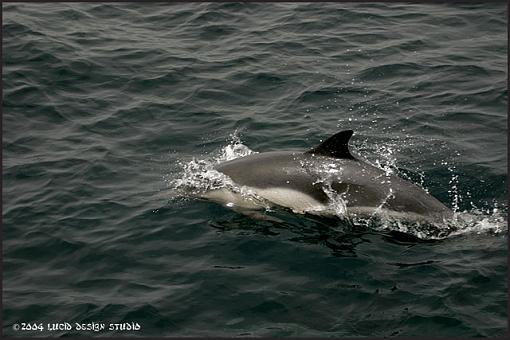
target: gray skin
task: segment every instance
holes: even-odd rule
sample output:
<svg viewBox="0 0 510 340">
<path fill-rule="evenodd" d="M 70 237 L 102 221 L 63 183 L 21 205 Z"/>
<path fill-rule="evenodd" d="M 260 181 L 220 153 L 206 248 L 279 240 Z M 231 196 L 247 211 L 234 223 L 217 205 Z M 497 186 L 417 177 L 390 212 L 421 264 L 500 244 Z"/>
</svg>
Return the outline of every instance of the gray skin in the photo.
<svg viewBox="0 0 510 340">
<path fill-rule="evenodd" d="M 449 208 L 418 186 L 395 175 L 386 173 L 380 169 L 352 157 L 348 151 L 347 143 L 352 131 L 346 140 L 344 145 L 337 146 L 343 153 L 333 157 L 326 151 L 317 148 L 305 153 L 288 151 L 259 153 L 236 159 L 217 165 L 215 169 L 229 177 L 238 185 L 252 188 L 256 191 L 267 189 L 287 189 L 307 196 L 324 205 L 329 204 L 329 198 L 325 191 L 328 188 L 341 196 L 345 202 L 347 212 L 357 216 L 370 215 L 377 211 L 385 211 L 394 216 L 401 217 L 407 217 L 414 220 L 440 221 L 451 218 L 453 213 Z M 278 204 L 292 208 L 292 197 L 288 197 L 288 201 Z M 323 170 L 334 169 L 328 173 Z M 323 172 L 317 170 L 322 168 Z"/>
</svg>

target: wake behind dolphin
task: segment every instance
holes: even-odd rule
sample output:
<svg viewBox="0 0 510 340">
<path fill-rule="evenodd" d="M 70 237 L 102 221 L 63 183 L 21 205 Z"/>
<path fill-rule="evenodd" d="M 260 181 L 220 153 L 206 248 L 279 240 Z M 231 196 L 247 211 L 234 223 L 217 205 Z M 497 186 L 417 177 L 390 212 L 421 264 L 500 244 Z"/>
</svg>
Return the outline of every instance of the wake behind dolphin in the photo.
<svg viewBox="0 0 510 340">
<path fill-rule="evenodd" d="M 332 136 L 319 145 L 305 152 L 281 151 L 252 154 L 216 165 L 215 169 L 227 176 L 236 186 L 245 189 L 240 191 L 225 187 L 207 191 L 200 196 L 240 210 L 265 208 L 276 205 L 288 208 L 297 213 L 308 213 L 321 215 L 338 213 L 338 208 L 331 205 L 336 202 L 342 202 L 342 213 L 349 217 L 364 217 L 378 215 L 401 219 L 434 222 L 441 222 L 452 218 L 454 212 L 418 186 L 395 175 L 386 172 L 354 157 L 349 151 L 348 142 L 354 131 L 346 130 Z M 252 195 L 242 194 L 248 192 Z"/>
</svg>

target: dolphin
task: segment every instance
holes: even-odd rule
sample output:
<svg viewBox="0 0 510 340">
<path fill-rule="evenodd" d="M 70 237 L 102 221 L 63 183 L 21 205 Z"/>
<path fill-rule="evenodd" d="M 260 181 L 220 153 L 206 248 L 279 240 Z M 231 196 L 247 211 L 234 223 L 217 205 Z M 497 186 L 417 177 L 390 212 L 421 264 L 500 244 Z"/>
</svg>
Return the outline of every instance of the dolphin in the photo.
<svg viewBox="0 0 510 340">
<path fill-rule="evenodd" d="M 346 130 L 333 135 L 317 146 L 305 152 L 287 151 L 280 151 L 256 153 L 218 164 L 214 168 L 229 178 L 242 191 L 225 188 L 207 191 L 201 197 L 235 208 L 244 209 L 256 209 L 278 206 L 288 208 L 297 213 L 309 213 L 318 215 L 337 214 L 339 207 L 347 217 L 370 217 L 378 214 L 393 218 L 429 222 L 444 222 L 453 217 L 453 211 L 420 187 L 393 174 L 371 165 L 353 156 L 349 150 L 348 143 L 353 134 L 353 130 Z M 340 202 L 342 206 L 331 206 L 336 202 Z"/>
</svg>

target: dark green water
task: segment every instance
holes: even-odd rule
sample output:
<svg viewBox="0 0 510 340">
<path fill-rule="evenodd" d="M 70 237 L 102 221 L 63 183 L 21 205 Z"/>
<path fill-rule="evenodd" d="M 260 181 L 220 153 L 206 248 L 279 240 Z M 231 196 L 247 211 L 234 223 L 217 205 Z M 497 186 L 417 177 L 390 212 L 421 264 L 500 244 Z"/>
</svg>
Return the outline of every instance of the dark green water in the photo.
<svg viewBox="0 0 510 340">
<path fill-rule="evenodd" d="M 507 10 L 504 4 L 296 4 L 70 4 L 3 4 L 3 333 L 9 336 L 147 336 L 317 336 L 324 337 L 422 335 L 499 336 L 507 335 Z M 174 197 L 175 184 L 195 180 L 202 166 L 228 152 L 232 158 L 244 151 L 305 150 L 337 131 L 353 128 L 352 148 L 370 162 L 391 167 L 421 185 L 462 216 L 474 216 L 473 223 L 457 223 L 455 230 L 420 231 L 381 224 L 365 227 L 347 226 L 338 221 L 295 214 L 280 208 L 266 214 L 282 222 L 257 221 L 214 203 Z M 90 323 L 138 322 L 140 331 L 49 331 L 48 322 Z M 43 331 L 13 330 L 24 323 L 43 324 Z"/>
</svg>

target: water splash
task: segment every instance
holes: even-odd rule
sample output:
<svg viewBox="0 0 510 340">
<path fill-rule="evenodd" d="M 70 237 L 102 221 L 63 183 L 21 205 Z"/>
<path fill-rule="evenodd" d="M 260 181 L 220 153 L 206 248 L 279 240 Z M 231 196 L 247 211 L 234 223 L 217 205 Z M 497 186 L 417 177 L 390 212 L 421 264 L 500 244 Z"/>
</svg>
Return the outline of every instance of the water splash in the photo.
<svg viewBox="0 0 510 340">
<path fill-rule="evenodd" d="M 395 156 L 395 149 L 390 145 L 385 145 L 379 146 L 381 145 L 376 144 L 376 151 L 380 158 L 375 159 L 375 163 L 374 165 L 384 171 L 386 176 L 389 176 L 393 174 L 398 171 L 397 164 L 397 159 Z"/>
<path fill-rule="evenodd" d="M 459 203 L 462 201 L 462 197 L 459 193 L 458 185 L 459 183 L 459 177 L 455 172 L 455 167 L 456 166 L 452 165 L 447 168 L 451 175 L 451 177 L 449 181 L 450 188 L 448 192 L 452 201 L 452 207 L 455 214 L 459 211 Z M 443 162 L 444 166 L 449 164 L 447 162 Z M 456 216 L 457 214 L 453 215 Z"/>
<path fill-rule="evenodd" d="M 256 153 L 258 153 L 250 149 L 241 142 L 240 132 L 237 128 L 233 133 L 230 134 L 230 140 L 229 144 L 224 147 L 220 149 L 220 151 L 218 155 L 214 157 L 214 162 L 219 163 L 232 160 L 241 157 Z"/>
<path fill-rule="evenodd" d="M 343 169 L 338 164 L 334 163 L 327 163 L 320 167 L 315 169 L 314 173 L 318 175 L 318 179 L 312 184 L 315 185 L 319 184 L 323 189 L 329 200 L 329 203 L 325 210 L 325 211 L 330 211 L 340 218 L 348 219 L 347 214 L 347 207 L 348 201 L 346 197 L 345 193 L 339 193 L 334 190 L 332 186 L 335 179 L 340 178 L 342 174 Z"/>
<path fill-rule="evenodd" d="M 469 211 L 465 211 L 456 213 L 456 218 L 455 225 L 461 227 L 451 232 L 450 236 L 454 236 L 466 234 L 481 234 L 483 233 L 500 234 L 507 232 L 507 217 L 505 211 L 498 208 L 496 202 L 493 208 L 480 209 L 476 208 Z"/>
<path fill-rule="evenodd" d="M 240 139 L 238 130 L 235 130 L 229 137 L 229 143 L 207 158 L 202 159 L 198 159 L 194 157 L 190 160 L 179 160 L 177 163 L 180 170 L 174 177 L 166 176 L 165 180 L 167 187 L 174 191 L 179 198 L 194 197 L 206 192 L 221 189 L 227 189 L 240 194 L 247 199 L 251 199 L 262 200 L 253 191 L 248 188 L 235 184 L 229 177 L 213 168 L 216 164 L 232 160 L 241 157 L 256 153 L 243 144 Z"/>
</svg>

